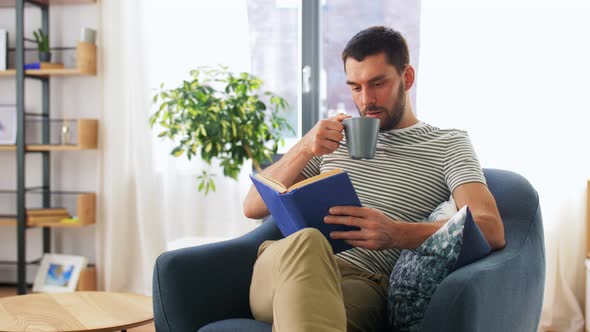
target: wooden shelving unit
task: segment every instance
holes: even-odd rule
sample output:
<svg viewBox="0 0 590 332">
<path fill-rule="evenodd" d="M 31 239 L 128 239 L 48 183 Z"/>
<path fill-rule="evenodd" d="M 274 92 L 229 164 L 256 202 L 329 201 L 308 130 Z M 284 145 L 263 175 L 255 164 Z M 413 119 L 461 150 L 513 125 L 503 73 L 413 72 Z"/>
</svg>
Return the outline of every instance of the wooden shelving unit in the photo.
<svg viewBox="0 0 590 332">
<path fill-rule="evenodd" d="M 71 145 L 58 145 L 50 143 L 69 142 L 69 137 L 58 141 L 51 139 L 51 133 L 57 133 L 51 129 L 50 108 L 50 86 L 52 77 L 65 77 L 87 75 L 92 76 L 97 74 L 97 47 L 93 44 L 78 41 L 76 48 L 76 67 L 33 70 L 23 70 L 25 63 L 25 25 L 25 11 L 30 8 L 41 11 L 41 29 L 49 35 L 49 6 L 58 4 L 63 5 L 89 4 L 96 3 L 96 0 L 0 0 L 0 8 L 14 8 L 16 20 L 15 47 L 15 68 L 0 72 L 0 78 L 16 80 L 17 145 L 0 146 L 0 151 L 15 151 L 17 171 L 16 184 L 16 215 L 7 217 L 0 216 L 0 226 L 16 226 L 17 233 L 16 246 L 17 290 L 18 294 L 26 294 L 27 266 L 26 256 L 27 228 L 38 227 L 42 229 L 42 253 L 52 253 L 51 238 L 51 230 L 55 228 L 78 228 L 96 223 L 96 195 L 92 193 L 77 193 L 75 209 L 73 200 L 68 202 L 70 210 L 57 212 L 52 218 L 39 214 L 35 217 L 30 205 L 38 205 L 37 209 L 49 209 L 61 200 L 53 196 L 60 193 L 52 191 L 50 174 L 51 166 L 51 152 L 96 149 L 98 140 L 98 121 L 94 119 L 76 119 L 76 129 L 75 142 Z M 37 144 L 27 144 L 25 134 L 29 129 L 25 126 L 26 114 L 25 81 L 28 78 L 38 79 L 42 85 L 42 99 L 41 110 L 38 114 L 42 123 L 38 128 L 39 138 L 33 138 Z M 42 179 L 40 185 L 36 203 L 27 202 L 31 188 L 26 188 L 26 154 L 31 153 L 40 153 L 42 165 Z M 62 222 L 69 214 L 77 217 L 76 223 Z M 94 276 L 94 289 L 96 282 L 96 269 L 90 269 Z"/>
</svg>

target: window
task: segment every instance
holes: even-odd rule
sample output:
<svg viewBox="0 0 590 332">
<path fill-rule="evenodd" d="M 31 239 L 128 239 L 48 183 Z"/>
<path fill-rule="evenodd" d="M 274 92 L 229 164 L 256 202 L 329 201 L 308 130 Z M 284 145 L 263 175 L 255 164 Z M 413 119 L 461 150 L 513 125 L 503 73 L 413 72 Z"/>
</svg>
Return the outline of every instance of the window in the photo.
<svg viewBox="0 0 590 332">
<path fill-rule="evenodd" d="M 386 25 L 400 31 L 407 38 L 410 49 L 411 62 L 417 70 L 419 51 L 419 35 L 420 1 L 380 0 L 360 3 L 351 0 L 248 0 L 248 14 L 252 73 L 264 79 L 266 89 L 274 92 L 283 97 L 289 102 L 291 109 L 285 116 L 298 134 L 286 136 L 288 145 L 279 152 L 285 152 L 320 119 L 328 117 L 340 111 L 352 114 L 357 113 L 348 88 L 345 83 L 345 76 L 341 59 L 341 53 L 347 41 L 360 30 L 375 25 Z M 412 100 L 415 101 L 415 87 L 412 91 Z"/>
<path fill-rule="evenodd" d="M 411 63 L 417 70 L 419 51 L 419 35 L 420 1 L 384 0 L 362 2 L 347 0 L 324 0 L 321 6 L 320 56 L 321 62 L 320 87 L 320 104 L 318 110 L 320 119 L 329 117 L 339 112 L 343 112 L 353 115 L 359 115 L 350 95 L 350 90 L 345 83 L 345 75 L 341 58 L 341 53 L 349 39 L 361 30 L 376 25 L 385 25 L 401 32 L 407 40 L 410 49 Z M 415 86 L 412 90 L 412 104 L 415 105 Z"/>
<path fill-rule="evenodd" d="M 300 70 L 301 56 L 300 36 L 301 2 L 297 0 L 248 0 L 248 15 L 250 38 L 251 72 L 262 79 L 265 83 L 264 88 L 286 99 L 291 109 L 284 115 L 295 131 L 295 135 L 290 134 L 285 136 L 287 150 L 297 140 L 301 131 L 301 104 L 300 100 L 301 90 Z"/>
</svg>

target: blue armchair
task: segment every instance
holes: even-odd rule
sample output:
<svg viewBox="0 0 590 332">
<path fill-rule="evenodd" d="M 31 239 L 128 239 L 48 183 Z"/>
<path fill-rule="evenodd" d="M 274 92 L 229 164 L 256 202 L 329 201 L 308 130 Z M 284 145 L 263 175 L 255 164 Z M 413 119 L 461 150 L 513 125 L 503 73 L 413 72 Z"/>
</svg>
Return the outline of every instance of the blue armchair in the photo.
<svg viewBox="0 0 590 332">
<path fill-rule="evenodd" d="M 430 303 L 421 327 L 421 331 L 536 331 L 542 306 L 545 277 L 545 256 L 541 213 L 537 193 L 525 178 L 517 174 L 502 170 L 484 169 L 489 188 L 496 200 L 505 225 L 506 247 L 481 260 L 453 272 L 438 287 Z M 156 261 L 153 279 L 153 299 L 155 322 L 157 332 L 188 332 L 271 331 L 271 325 L 253 319 L 249 306 L 249 287 L 258 246 L 266 239 L 278 239 L 282 237 L 273 220 L 269 219 L 252 232 L 232 240 L 168 252 L 161 255 Z"/>
</svg>

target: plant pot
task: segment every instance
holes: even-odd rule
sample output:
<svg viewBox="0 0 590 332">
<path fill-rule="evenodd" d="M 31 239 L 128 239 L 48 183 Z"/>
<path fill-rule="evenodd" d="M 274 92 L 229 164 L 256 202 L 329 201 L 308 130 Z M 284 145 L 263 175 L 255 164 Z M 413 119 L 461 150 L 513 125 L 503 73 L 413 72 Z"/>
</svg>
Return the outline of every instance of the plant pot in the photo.
<svg viewBox="0 0 590 332">
<path fill-rule="evenodd" d="M 39 58 L 40 62 L 51 62 L 51 52 L 39 52 Z"/>
</svg>

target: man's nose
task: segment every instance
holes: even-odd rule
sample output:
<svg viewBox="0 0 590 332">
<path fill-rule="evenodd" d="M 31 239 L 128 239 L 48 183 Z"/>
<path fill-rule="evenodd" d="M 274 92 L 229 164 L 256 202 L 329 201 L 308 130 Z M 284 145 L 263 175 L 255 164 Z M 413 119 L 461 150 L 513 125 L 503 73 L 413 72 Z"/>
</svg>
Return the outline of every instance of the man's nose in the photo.
<svg viewBox="0 0 590 332">
<path fill-rule="evenodd" d="M 372 89 L 363 89 L 361 96 L 361 101 L 363 106 L 365 106 L 365 107 L 376 103 L 376 100 L 374 92 Z"/>
</svg>

